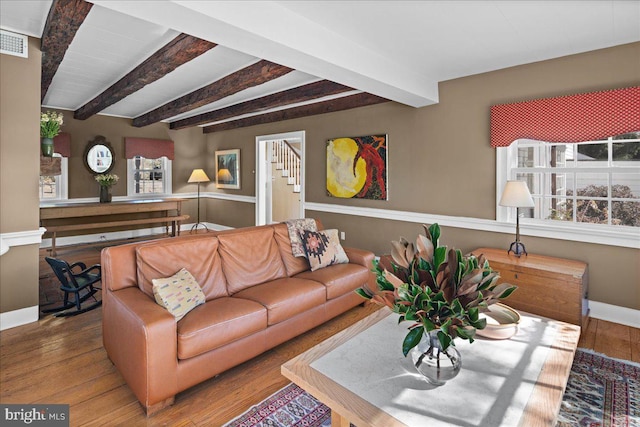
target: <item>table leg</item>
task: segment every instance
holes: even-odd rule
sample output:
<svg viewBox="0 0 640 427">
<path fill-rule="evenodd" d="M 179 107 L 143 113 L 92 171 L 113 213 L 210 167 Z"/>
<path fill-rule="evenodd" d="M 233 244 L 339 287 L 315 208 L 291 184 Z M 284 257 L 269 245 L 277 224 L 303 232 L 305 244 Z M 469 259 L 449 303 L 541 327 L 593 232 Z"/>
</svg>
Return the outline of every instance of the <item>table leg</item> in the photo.
<svg viewBox="0 0 640 427">
<path fill-rule="evenodd" d="M 51 250 L 51 254 L 54 258 L 56 255 L 56 234 L 55 230 L 52 234 L 52 241 Z"/>
<path fill-rule="evenodd" d="M 332 410 L 331 413 L 331 427 L 350 427 L 350 422 L 345 418 L 334 410 Z"/>
</svg>

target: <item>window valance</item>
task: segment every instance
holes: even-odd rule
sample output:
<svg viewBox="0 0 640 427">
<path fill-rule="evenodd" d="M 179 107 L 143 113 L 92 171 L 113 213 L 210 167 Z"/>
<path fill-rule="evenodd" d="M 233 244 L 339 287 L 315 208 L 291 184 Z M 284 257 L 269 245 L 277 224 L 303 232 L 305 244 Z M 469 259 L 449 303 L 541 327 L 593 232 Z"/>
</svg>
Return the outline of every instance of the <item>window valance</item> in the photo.
<svg viewBox="0 0 640 427">
<path fill-rule="evenodd" d="M 162 157 L 166 157 L 170 160 L 174 160 L 174 144 L 172 140 L 167 140 L 144 138 L 139 138 L 125 137 L 125 156 L 127 159 L 131 159 L 136 156 L 141 156 L 150 159 L 154 159 Z"/>
<path fill-rule="evenodd" d="M 63 132 L 54 137 L 54 152 L 59 154 L 63 157 L 67 157 L 67 158 L 71 157 L 71 134 Z"/>
<path fill-rule="evenodd" d="M 602 139 L 619 134 L 640 130 L 640 86 L 626 88 L 534 100 L 516 103 L 495 105 L 491 107 L 491 147 L 507 147 L 515 140 L 523 138 L 553 142 L 577 142 Z"/>
</svg>

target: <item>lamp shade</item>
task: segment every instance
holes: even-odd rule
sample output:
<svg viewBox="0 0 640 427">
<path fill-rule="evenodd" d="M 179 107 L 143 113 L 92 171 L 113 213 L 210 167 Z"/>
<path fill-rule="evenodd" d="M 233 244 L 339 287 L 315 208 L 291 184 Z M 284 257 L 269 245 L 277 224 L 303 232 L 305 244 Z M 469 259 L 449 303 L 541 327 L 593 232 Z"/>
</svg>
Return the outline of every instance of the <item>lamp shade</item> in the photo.
<svg viewBox="0 0 640 427">
<path fill-rule="evenodd" d="M 208 176 L 206 174 L 203 169 L 194 169 L 191 175 L 188 180 L 188 183 L 190 183 L 209 182 L 210 180 Z"/>
<path fill-rule="evenodd" d="M 523 181 L 507 181 L 500 201 L 499 205 L 507 207 L 534 207 L 535 205 L 526 183 Z"/>
<path fill-rule="evenodd" d="M 229 183 L 233 181 L 233 177 L 229 170 L 227 169 L 220 169 L 218 172 L 218 181 L 225 183 Z"/>
</svg>

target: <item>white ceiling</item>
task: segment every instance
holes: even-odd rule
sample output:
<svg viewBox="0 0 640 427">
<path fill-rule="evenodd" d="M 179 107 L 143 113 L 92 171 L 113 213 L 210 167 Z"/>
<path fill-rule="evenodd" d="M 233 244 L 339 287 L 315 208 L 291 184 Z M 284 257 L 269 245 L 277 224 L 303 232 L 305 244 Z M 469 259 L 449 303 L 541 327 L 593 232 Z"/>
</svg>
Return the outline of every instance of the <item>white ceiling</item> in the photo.
<svg viewBox="0 0 640 427">
<path fill-rule="evenodd" d="M 44 100 L 44 106 L 75 110 L 96 96 L 181 32 L 217 43 L 217 47 L 106 109 L 101 113 L 133 118 L 264 58 L 297 70 L 280 78 L 167 120 L 172 121 L 323 79 L 329 80 L 415 107 L 437 103 L 437 82 L 523 64 L 633 42 L 640 41 L 640 1 L 597 0 L 577 1 L 221 1 L 139 1 L 95 0 L 94 5 L 67 52 Z M 0 27 L 36 37 L 41 36 L 51 1 L 22 1 L 0 0 Z"/>
</svg>

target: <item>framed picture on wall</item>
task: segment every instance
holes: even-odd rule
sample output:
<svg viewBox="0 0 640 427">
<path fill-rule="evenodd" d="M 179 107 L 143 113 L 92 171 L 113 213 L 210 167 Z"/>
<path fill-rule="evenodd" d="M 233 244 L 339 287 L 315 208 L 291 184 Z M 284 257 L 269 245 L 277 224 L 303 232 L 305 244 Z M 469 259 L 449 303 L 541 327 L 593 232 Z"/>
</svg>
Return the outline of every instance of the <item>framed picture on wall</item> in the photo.
<svg viewBox="0 0 640 427">
<path fill-rule="evenodd" d="M 232 149 L 228 150 L 215 151 L 216 170 L 215 174 L 216 188 L 240 189 L 240 149 Z"/>
<path fill-rule="evenodd" d="M 364 136 L 335 138 L 327 141 L 327 180 L 326 187 L 328 196 L 342 198 L 357 198 L 377 200 L 388 200 L 387 183 L 387 154 L 388 138 L 386 134 Z"/>
</svg>

